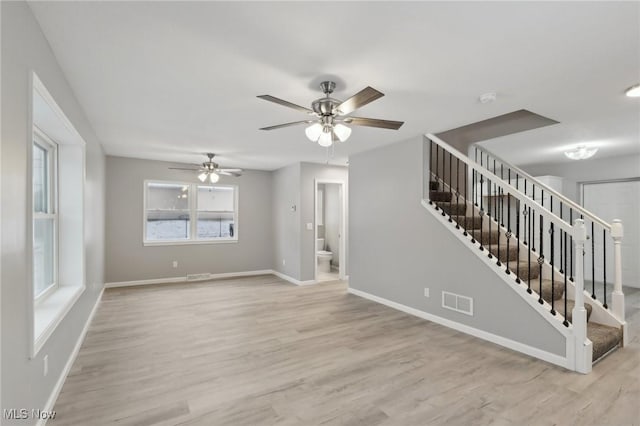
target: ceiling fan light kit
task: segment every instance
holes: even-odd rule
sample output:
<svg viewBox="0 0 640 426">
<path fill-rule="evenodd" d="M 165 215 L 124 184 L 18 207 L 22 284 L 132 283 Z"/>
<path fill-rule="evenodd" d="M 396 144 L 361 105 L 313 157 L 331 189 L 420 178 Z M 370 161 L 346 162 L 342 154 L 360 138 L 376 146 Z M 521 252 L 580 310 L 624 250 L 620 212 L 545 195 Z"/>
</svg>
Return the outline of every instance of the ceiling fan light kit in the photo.
<svg viewBox="0 0 640 426">
<path fill-rule="evenodd" d="M 347 116 L 357 109 L 385 95 L 372 87 L 367 87 L 343 102 L 330 96 L 336 86 L 335 82 L 329 81 L 324 81 L 320 85 L 325 97 L 317 99 L 311 103 L 311 109 L 306 108 L 269 95 L 262 95 L 257 97 L 262 99 L 304 112 L 311 116 L 316 115 L 315 119 L 294 122 L 261 128 L 260 130 L 270 130 L 302 124 L 311 124 L 304 130 L 307 138 L 323 147 L 328 147 L 337 141 L 344 142 L 350 137 L 352 130 L 347 124 L 359 126 L 365 126 L 398 130 L 404 122 Z"/>
<path fill-rule="evenodd" d="M 220 175 L 224 175 L 237 177 L 241 176 L 243 170 L 236 168 L 233 169 L 229 168 L 220 168 L 218 164 L 213 161 L 215 154 L 211 153 L 207 153 L 208 161 L 203 162 L 201 165 L 193 165 L 200 168 L 183 168 L 171 167 L 168 169 L 177 170 L 181 170 L 194 171 L 198 173 L 197 176 L 200 181 L 204 183 L 208 179 L 210 183 L 216 183 L 220 180 Z"/>
</svg>

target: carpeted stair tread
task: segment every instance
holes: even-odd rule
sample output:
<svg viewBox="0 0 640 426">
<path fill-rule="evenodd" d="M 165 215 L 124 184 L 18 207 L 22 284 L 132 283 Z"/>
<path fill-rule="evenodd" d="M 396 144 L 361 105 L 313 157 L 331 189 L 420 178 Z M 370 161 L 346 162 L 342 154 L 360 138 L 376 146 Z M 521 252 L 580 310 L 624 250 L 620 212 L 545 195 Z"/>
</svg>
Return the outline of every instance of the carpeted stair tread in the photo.
<svg viewBox="0 0 640 426">
<path fill-rule="evenodd" d="M 466 204 L 462 203 L 456 204 L 457 203 L 441 202 L 436 202 L 436 205 L 442 209 L 445 213 L 453 215 L 464 215 L 466 211 Z"/>
<path fill-rule="evenodd" d="M 467 230 L 479 229 L 481 225 L 480 217 L 477 216 L 473 217 L 469 216 L 465 217 L 464 215 L 452 215 L 452 219 L 456 222 L 462 227 Z"/>
<path fill-rule="evenodd" d="M 439 191 L 430 191 L 429 196 L 431 201 L 442 202 L 448 202 L 452 199 L 453 195 L 451 192 Z"/>
<path fill-rule="evenodd" d="M 518 250 L 517 246 L 513 242 L 509 246 L 508 254 L 506 244 L 500 244 L 500 255 L 499 257 L 502 262 L 506 262 L 507 260 L 511 261 L 517 259 Z M 498 244 L 490 244 L 485 247 L 496 257 L 498 257 Z M 522 260 L 521 263 L 522 266 Z"/>
<path fill-rule="evenodd" d="M 439 188 L 439 182 L 435 181 L 430 181 L 429 186 L 430 184 L 430 190 L 433 191 L 437 191 Z"/>
<path fill-rule="evenodd" d="M 612 327 L 597 323 L 591 322 L 587 322 L 587 338 L 593 343 L 593 348 L 592 361 L 595 361 L 620 344 L 622 340 L 622 332 L 621 328 Z"/>
<path fill-rule="evenodd" d="M 542 299 L 550 303 L 552 299 L 552 284 L 551 280 L 542 279 Z M 534 268 L 532 263 L 532 274 L 531 289 L 535 292 L 539 294 L 540 292 L 539 272 L 539 268 Z M 564 285 L 556 281 L 555 286 L 553 290 L 553 296 L 556 301 L 562 298 L 564 293 Z M 521 260 L 521 269 L 524 263 Z M 529 281 L 521 277 L 525 282 Z M 535 277 L 533 277 L 534 273 L 535 269 Z"/>
<path fill-rule="evenodd" d="M 499 237 L 499 231 L 496 229 L 492 229 L 490 233 L 486 228 L 481 233 L 480 229 L 476 229 L 471 231 L 472 236 L 478 241 L 485 245 L 497 244 Z M 486 218 L 485 221 L 486 223 Z"/>
<path fill-rule="evenodd" d="M 564 317 L 564 298 L 555 302 L 554 307 L 560 317 Z M 567 320 L 572 323 L 572 312 L 574 308 L 575 304 L 574 300 L 567 300 Z M 587 321 L 589 321 L 591 314 L 593 309 L 591 305 L 587 303 L 584 304 L 587 314 Z"/>
</svg>

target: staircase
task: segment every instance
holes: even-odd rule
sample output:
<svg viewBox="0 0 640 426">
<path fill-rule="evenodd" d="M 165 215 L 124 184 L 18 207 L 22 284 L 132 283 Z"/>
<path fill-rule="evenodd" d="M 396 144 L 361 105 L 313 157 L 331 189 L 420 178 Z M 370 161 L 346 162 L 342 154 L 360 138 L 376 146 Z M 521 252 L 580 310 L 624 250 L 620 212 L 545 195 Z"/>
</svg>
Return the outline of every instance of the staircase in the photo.
<svg viewBox="0 0 640 426">
<path fill-rule="evenodd" d="M 515 286 L 523 298 L 535 298 L 537 304 L 531 304 L 563 333 L 576 353 L 567 353 L 566 368 L 585 373 L 591 371 L 592 364 L 624 344 L 625 325 L 624 316 L 624 296 L 621 289 L 620 246 L 622 227 L 621 223 L 608 224 L 514 166 L 485 151 L 476 151 L 476 159 L 472 160 L 433 135 L 429 135 L 427 185 L 423 205 L 434 214 L 441 216 L 443 223 L 453 232 L 461 232 L 467 240 L 469 250 L 476 250 L 489 258 L 498 277 Z M 614 289 L 610 299 L 612 306 L 607 305 L 607 260 L 606 247 L 612 240 L 614 247 L 615 269 L 609 276 L 614 275 Z M 591 272 L 591 292 L 584 289 L 587 272 Z M 602 263 L 602 277 L 596 275 L 596 264 Z M 584 258 L 589 260 L 590 271 L 585 271 Z M 596 249 L 596 237 L 602 247 L 603 253 Z"/>
</svg>

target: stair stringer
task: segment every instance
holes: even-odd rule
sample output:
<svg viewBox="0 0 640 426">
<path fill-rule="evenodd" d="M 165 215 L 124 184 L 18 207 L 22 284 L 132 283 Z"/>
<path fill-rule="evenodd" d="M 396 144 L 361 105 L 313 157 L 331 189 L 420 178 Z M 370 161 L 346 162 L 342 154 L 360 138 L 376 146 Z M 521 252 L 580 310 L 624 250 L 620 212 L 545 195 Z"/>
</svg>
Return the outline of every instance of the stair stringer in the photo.
<svg viewBox="0 0 640 426">
<path fill-rule="evenodd" d="M 511 289 L 548 323 L 563 336 L 565 343 L 565 357 L 515 342 L 511 345 L 506 342 L 495 342 L 514 350 L 576 372 L 576 364 L 575 337 L 573 325 L 565 326 L 559 316 L 552 316 L 549 312 L 552 307 L 545 301 L 543 305 L 538 302 L 538 294 L 528 294 L 526 282 L 516 283 L 514 274 L 507 275 L 501 269 L 497 269 L 494 260 L 488 258 L 485 251 L 479 251 L 480 242 L 471 243 L 471 235 L 464 236 L 464 228 L 457 229 L 450 223 L 447 216 L 442 216 L 441 211 L 436 209 L 425 200 L 421 200 L 421 205 L 442 223 L 451 233 L 468 247 L 470 252 L 474 253 L 489 268 L 494 271 L 497 277 L 505 283 L 505 287 Z M 586 343 L 589 347 L 592 343 L 587 339 Z M 589 348 L 588 353 L 592 353 Z"/>
</svg>

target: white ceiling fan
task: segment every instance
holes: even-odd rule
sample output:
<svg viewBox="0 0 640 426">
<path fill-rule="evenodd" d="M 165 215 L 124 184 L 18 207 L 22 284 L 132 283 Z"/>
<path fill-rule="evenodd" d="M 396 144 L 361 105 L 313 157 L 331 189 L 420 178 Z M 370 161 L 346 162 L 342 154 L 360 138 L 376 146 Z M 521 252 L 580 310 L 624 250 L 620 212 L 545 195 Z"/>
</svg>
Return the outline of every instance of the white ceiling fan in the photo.
<svg viewBox="0 0 640 426">
<path fill-rule="evenodd" d="M 198 178 L 202 183 L 208 180 L 212 183 L 218 182 L 220 175 L 224 175 L 237 177 L 241 176 L 243 169 L 237 168 L 220 168 L 218 163 L 212 161 L 216 154 L 211 153 L 207 153 L 208 161 L 203 162 L 201 165 L 193 165 L 199 168 L 189 168 L 171 167 L 168 169 L 177 170 L 183 170 L 194 171 L 198 173 Z"/>
</svg>

